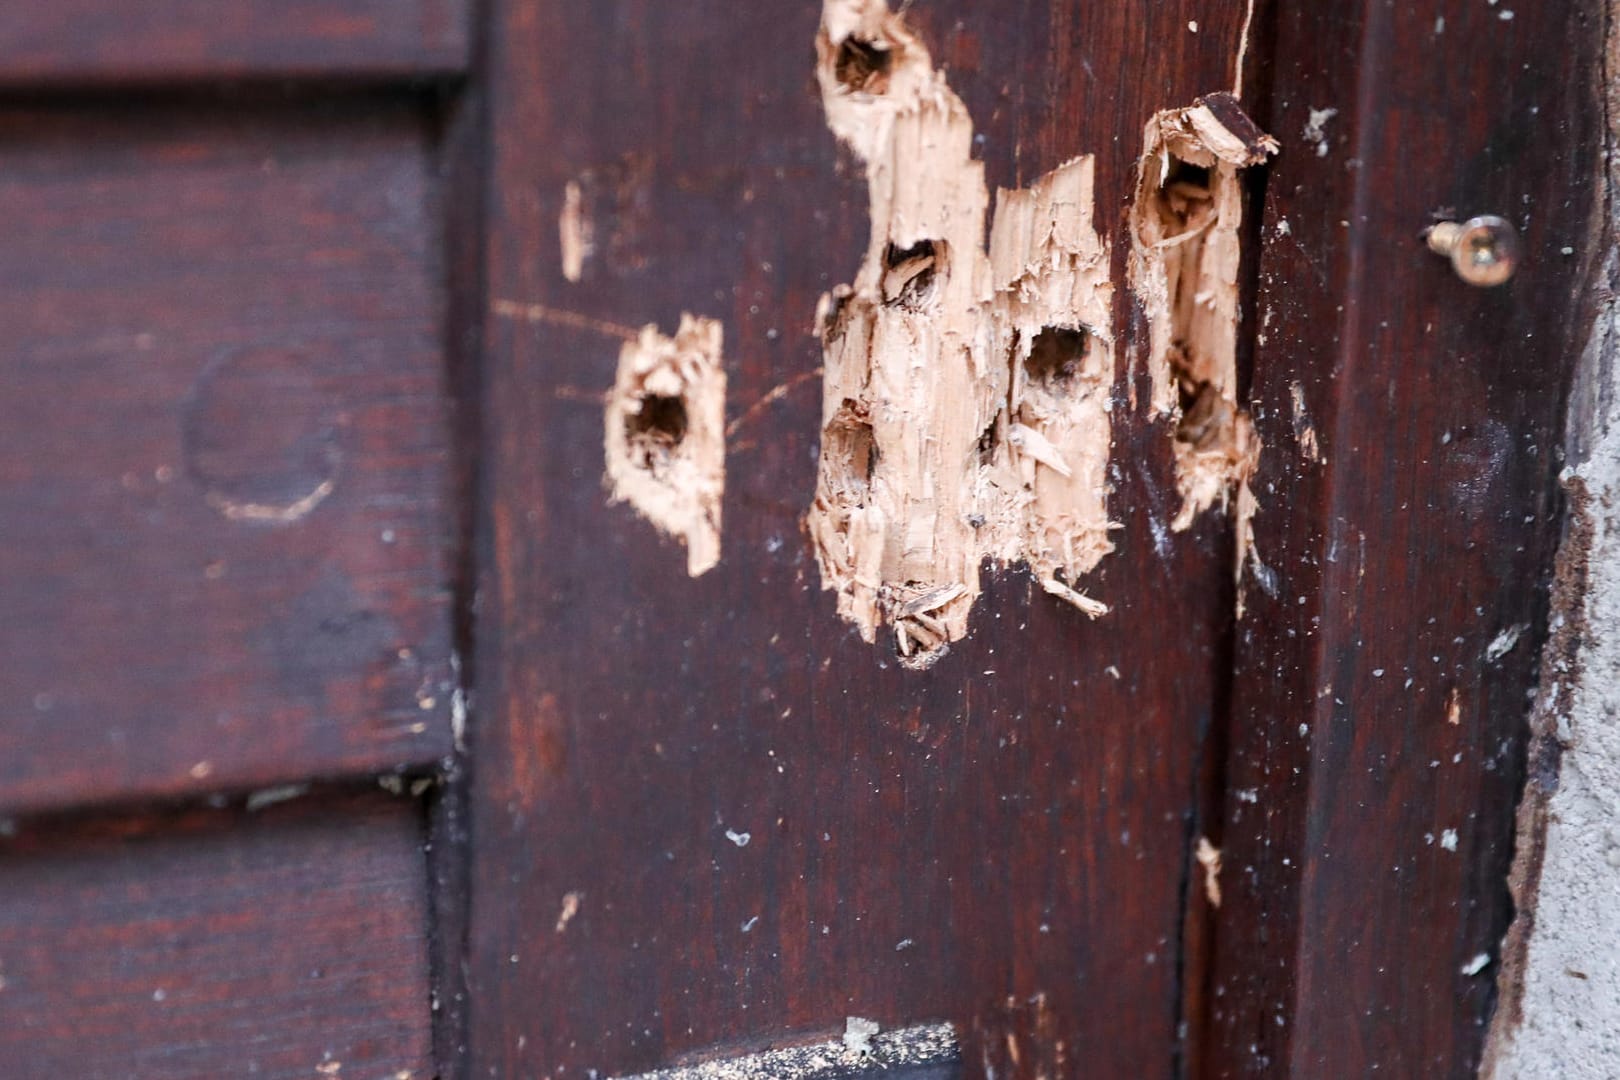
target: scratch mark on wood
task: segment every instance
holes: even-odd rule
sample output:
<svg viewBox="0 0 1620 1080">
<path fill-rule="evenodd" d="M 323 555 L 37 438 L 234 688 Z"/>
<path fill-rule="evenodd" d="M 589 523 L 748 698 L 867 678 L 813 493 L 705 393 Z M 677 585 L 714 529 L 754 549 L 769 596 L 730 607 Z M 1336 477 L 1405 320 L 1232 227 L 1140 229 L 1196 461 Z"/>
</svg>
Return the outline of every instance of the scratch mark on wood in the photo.
<svg viewBox="0 0 1620 1080">
<path fill-rule="evenodd" d="M 497 299 L 491 302 L 490 310 L 497 317 L 537 324 L 553 325 L 600 334 L 632 342 L 640 336 L 640 330 L 563 309 L 558 309 L 535 303 L 527 303 L 506 299 Z"/>
<path fill-rule="evenodd" d="M 775 387 L 763 395 L 726 427 L 725 434 L 728 439 L 766 410 L 771 405 L 787 396 L 799 387 L 822 377 L 825 368 L 818 366 L 812 370 L 803 373 Z"/>
</svg>

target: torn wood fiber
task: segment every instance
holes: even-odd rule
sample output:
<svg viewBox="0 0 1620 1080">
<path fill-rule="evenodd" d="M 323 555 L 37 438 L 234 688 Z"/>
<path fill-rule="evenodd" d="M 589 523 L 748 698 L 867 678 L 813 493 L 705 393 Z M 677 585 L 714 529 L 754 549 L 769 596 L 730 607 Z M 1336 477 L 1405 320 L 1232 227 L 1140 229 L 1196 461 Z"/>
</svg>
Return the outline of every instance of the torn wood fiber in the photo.
<svg viewBox="0 0 1620 1080">
<path fill-rule="evenodd" d="M 1045 588 L 1095 617 L 1108 609 L 1074 586 L 1112 548 L 1106 507 L 1113 352 L 1108 248 L 1092 227 L 1093 161 L 1079 156 L 1018 191 L 999 191 L 987 251 L 983 241 L 989 198 L 982 163 L 972 159 L 973 120 L 920 41 L 882 0 L 826 0 L 817 45 L 817 76 L 830 129 L 865 163 L 870 203 L 871 239 L 854 281 L 823 298 L 820 315 L 825 369 L 821 451 L 816 494 L 806 521 L 826 587 L 837 592 L 838 610 L 871 642 L 885 623 L 893 628 L 897 653 L 907 666 L 927 666 L 966 633 L 983 560 L 1027 563 Z"/>
<path fill-rule="evenodd" d="M 1171 528 L 1184 531 L 1205 509 L 1235 500 L 1239 578 L 1252 545 L 1252 517 L 1258 507 L 1248 483 L 1257 466 L 1260 446 L 1248 414 L 1238 402 L 1236 361 L 1243 198 L 1238 171 L 1262 162 L 1278 151 L 1277 141 L 1257 128 L 1230 94 L 1218 93 L 1200 98 L 1190 107 L 1160 111 L 1147 122 L 1132 221 L 1131 283 L 1149 321 L 1152 410 L 1173 418 L 1176 479 L 1182 503 Z"/>
</svg>

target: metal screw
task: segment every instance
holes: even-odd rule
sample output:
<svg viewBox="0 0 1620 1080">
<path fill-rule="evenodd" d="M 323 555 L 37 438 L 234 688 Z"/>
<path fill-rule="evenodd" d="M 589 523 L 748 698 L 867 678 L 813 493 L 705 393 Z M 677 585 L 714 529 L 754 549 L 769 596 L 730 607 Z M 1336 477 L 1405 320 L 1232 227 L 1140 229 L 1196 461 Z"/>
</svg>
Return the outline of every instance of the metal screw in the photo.
<svg viewBox="0 0 1620 1080">
<path fill-rule="evenodd" d="M 1431 251 L 1449 257 L 1455 271 L 1462 280 L 1477 287 L 1493 287 L 1507 282 L 1516 272 L 1520 259 L 1520 246 L 1517 233 L 1509 222 L 1498 216 L 1484 214 L 1460 223 L 1451 221 L 1440 222 L 1427 230 L 1426 239 Z"/>
</svg>

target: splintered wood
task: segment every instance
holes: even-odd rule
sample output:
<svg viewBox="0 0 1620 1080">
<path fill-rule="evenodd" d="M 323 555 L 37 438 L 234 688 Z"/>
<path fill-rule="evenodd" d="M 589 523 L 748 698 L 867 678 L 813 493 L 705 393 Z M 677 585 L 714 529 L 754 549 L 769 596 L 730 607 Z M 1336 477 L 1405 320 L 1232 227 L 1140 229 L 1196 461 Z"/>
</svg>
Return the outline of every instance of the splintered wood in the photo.
<svg viewBox="0 0 1620 1080">
<path fill-rule="evenodd" d="M 1112 548 L 1106 507 L 1111 357 L 1109 251 L 1092 227 L 1093 169 L 1089 156 L 1072 160 L 1020 191 L 999 191 L 987 252 L 983 240 L 989 200 L 982 163 L 972 159 L 972 120 L 920 42 L 880 0 L 827 0 L 818 41 L 818 78 L 830 127 L 866 165 L 871 206 L 871 240 L 855 281 L 824 298 L 821 315 L 825 362 L 822 446 L 816 496 L 807 520 L 826 587 L 838 593 L 838 609 L 871 642 L 885 623 L 893 628 L 898 656 L 910 666 L 926 666 L 966 632 L 983 559 L 1027 563 L 1046 588 L 1094 617 L 1108 610 L 1073 584 Z"/>
<path fill-rule="evenodd" d="M 1250 419 L 1238 402 L 1236 361 L 1242 201 L 1238 170 L 1261 163 L 1278 150 L 1277 142 L 1254 126 L 1230 94 L 1201 97 L 1192 107 L 1160 111 L 1147 124 L 1133 219 L 1132 285 L 1145 310 L 1151 333 L 1152 408 L 1175 419 L 1176 478 L 1182 503 L 1171 528 L 1184 531 L 1203 510 L 1234 498 L 1238 533 L 1238 577 L 1252 545 L 1251 519 L 1257 507 L 1249 486 L 1261 450 Z"/>
<path fill-rule="evenodd" d="M 660 530 L 683 541 L 687 549 L 688 573 L 695 578 L 719 562 L 725 459 L 724 438 L 725 374 L 721 363 L 722 327 L 717 320 L 684 315 L 674 339 L 662 335 L 655 325 L 648 325 L 621 349 L 616 384 L 607 402 L 605 422 L 606 463 L 612 501 L 627 502 Z"/>
</svg>

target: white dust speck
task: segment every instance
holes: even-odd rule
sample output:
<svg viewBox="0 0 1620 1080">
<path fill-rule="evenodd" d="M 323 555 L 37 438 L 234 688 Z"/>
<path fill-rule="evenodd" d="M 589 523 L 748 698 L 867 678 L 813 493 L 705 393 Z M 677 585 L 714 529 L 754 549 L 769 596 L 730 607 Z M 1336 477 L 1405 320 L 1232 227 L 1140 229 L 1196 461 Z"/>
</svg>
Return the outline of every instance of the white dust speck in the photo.
<svg viewBox="0 0 1620 1080">
<path fill-rule="evenodd" d="M 305 782 L 262 789 L 252 793 L 246 798 L 245 808 L 247 812 L 254 813 L 281 802 L 289 801 L 300 797 L 308 792 L 310 785 Z"/>
</svg>

